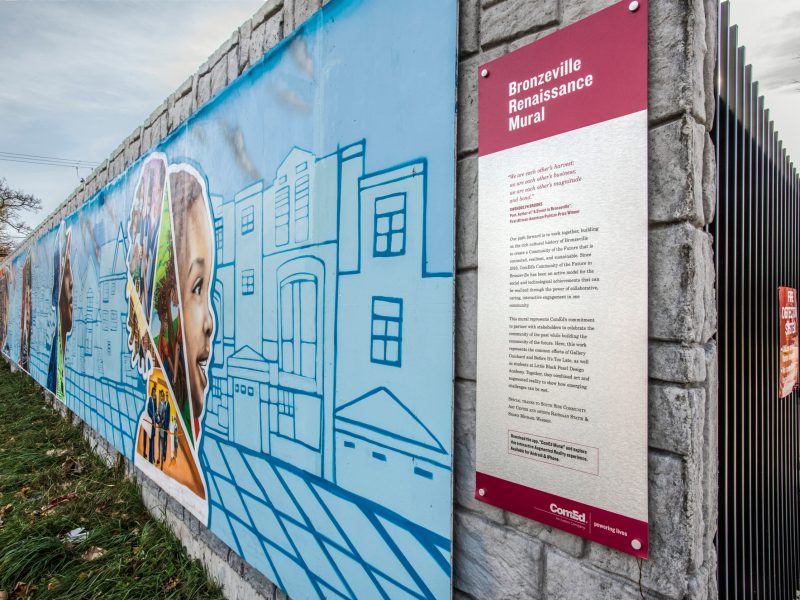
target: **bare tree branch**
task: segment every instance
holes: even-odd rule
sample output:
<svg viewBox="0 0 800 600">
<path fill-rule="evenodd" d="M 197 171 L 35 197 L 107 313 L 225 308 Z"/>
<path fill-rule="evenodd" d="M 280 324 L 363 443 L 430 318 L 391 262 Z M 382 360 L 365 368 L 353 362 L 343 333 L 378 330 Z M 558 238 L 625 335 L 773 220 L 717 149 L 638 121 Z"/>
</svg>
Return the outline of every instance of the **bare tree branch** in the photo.
<svg viewBox="0 0 800 600">
<path fill-rule="evenodd" d="M 21 218 L 23 213 L 41 210 L 41 201 L 33 195 L 10 188 L 7 184 L 5 179 L 0 177 L 0 257 L 6 256 L 12 252 L 20 236 L 31 232 L 31 230 Z"/>
</svg>

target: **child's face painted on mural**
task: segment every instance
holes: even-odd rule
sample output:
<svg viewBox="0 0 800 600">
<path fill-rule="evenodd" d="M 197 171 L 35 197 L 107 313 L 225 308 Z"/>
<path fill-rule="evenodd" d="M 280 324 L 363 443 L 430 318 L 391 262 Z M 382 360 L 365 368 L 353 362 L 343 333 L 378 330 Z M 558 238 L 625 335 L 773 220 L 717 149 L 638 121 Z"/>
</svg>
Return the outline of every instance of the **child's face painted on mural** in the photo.
<svg viewBox="0 0 800 600">
<path fill-rule="evenodd" d="M 211 341 L 213 330 L 213 319 L 209 303 L 213 256 L 213 250 L 210 229 L 210 221 L 204 197 L 200 196 L 192 199 L 183 218 L 185 224 L 184 239 L 177 240 L 177 263 L 180 281 L 180 294 L 182 305 L 183 325 L 190 392 L 194 415 L 197 419 L 202 412 L 207 381 L 208 362 L 211 350 Z"/>
</svg>

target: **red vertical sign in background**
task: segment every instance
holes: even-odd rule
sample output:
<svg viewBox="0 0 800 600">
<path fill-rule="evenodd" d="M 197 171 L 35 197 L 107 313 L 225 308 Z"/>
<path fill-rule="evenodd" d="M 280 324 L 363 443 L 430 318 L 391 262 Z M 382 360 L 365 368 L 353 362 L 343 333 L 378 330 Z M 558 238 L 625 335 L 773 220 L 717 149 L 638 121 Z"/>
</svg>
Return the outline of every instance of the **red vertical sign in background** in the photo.
<svg viewBox="0 0 800 600">
<path fill-rule="evenodd" d="M 795 288 L 779 287 L 780 332 L 779 397 L 784 398 L 792 392 L 798 381 L 798 367 L 800 363 L 798 359 L 797 302 L 797 292 Z"/>
</svg>

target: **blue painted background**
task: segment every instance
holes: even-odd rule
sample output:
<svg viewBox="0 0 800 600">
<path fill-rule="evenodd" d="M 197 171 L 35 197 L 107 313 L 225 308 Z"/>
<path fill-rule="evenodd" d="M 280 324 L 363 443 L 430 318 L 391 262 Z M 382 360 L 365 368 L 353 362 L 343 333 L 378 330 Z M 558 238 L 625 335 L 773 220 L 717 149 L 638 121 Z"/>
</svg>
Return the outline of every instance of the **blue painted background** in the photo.
<svg viewBox="0 0 800 600">
<path fill-rule="evenodd" d="M 216 323 L 198 457 L 208 493 L 208 527 L 293 598 L 449 598 L 451 559 L 454 127 L 457 3 L 453 0 L 339 0 L 325 8 L 153 150 L 164 153 L 170 164 L 191 163 L 206 179 L 214 228 L 215 262 L 212 302 Z M 127 342 L 127 223 L 143 158 L 63 222 L 72 231 L 73 325 L 65 349 L 66 403 L 133 461 L 137 425 L 145 404 L 145 379 L 132 367 Z M 58 233 L 55 228 L 29 248 L 33 267 L 31 376 L 45 385 L 57 316 L 51 301 Z M 4 351 L 13 361 L 19 359 L 22 277 L 27 251 L 9 263 L 8 329 Z"/>
</svg>

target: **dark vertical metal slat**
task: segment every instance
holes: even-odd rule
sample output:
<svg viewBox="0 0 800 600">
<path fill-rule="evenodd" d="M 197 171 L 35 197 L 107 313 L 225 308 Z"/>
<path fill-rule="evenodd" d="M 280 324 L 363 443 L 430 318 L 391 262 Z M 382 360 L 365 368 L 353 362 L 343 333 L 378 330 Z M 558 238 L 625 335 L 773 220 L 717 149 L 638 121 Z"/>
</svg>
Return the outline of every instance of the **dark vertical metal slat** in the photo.
<svg viewBox="0 0 800 600">
<path fill-rule="evenodd" d="M 775 180 L 776 150 L 774 131 L 774 123 L 770 122 L 770 158 L 771 166 L 770 189 L 771 229 L 774 235 L 770 241 L 770 259 L 771 265 L 769 293 L 770 297 L 770 342 L 769 346 L 772 359 L 770 366 L 770 372 L 774 378 L 777 371 L 777 340 L 775 334 L 777 330 L 774 314 L 777 303 L 774 291 L 778 284 L 777 265 L 777 228 L 778 222 L 775 217 L 778 207 L 776 200 L 777 185 Z M 776 443 L 775 428 L 775 410 L 778 395 L 774 394 L 770 399 L 769 408 L 769 434 L 770 438 L 769 461 L 769 510 L 772 563 L 773 568 L 771 598 L 777 598 L 779 593 L 780 573 L 778 566 L 779 558 L 776 552 L 777 546 L 777 538 L 775 480 L 775 447 Z"/>
<path fill-rule="evenodd" d="M 764 196 L 764 151 L 763 137 L 764 131 L 764 98 L 758 95 L 758 84 L 755 83 L 756 113 L 754 137 L 755 151 L 755 188 L 756 200 L 754 208 L 756 223 L 756 275 L 755 279 L 756 301 L 756 333 L 755 337 L 756 357 L 755 368 L 758 393 L 756 397 L 755 409 L 753 417 L 755 429 L 755 499 L 754 510 L 759 517 L 764 509 L 761 494 L 763 487 L 763 469 L 761 463 L 763 454 L 762 415 L 765 394 L 763 370 L 764 312 L 765 308 L 761 291 L 763 287 L 764 267 L 764 254 L 762 250 L 764 242 L 764 222 L 763 218 Z M 756 574 L 756 598 L 765 598 L 764 581 L 764 555 L 763 530 L 761 519 L 757 518 L 755 528 L 753 550 L 755 554 Z"/>
<path fill-rule="evenodd" d="M 767 248 L 769 259 L 769 274 L 767 294 L 770 300 L 768 315 L 769 328 L 768 343 L 769 360 L 767 374 L 769 381 L 770 391 L 767 401 L 767 431 L 769 447 L 768 452 L 768 502 L 767 513 L 770 545 L 769 554 L 771 570 L 769 598 L 775 598 L 777 594 L 775 543 L 774 508 L 775 501 L 774 496 L 774 419 L 775 399 L 777 398 L 775 376 L 776 368 L 775 333 L 776 329 L 774 313 L 776 304 L 775 289 L 775 257 L 776 251 L 775 242 L 774 163 L 774 137 L 773 132 L 774 124 L 770 120 L 769 127 L 768 153 L 769 159 L 768 204 L 769 208 L 769 242 Z"/>
<path fill-rule="evenodd" d="M 752 221 L 751 198 L 752 172 L 750 168 L 752 157 L 752 67 L 746 64 L 744 48 L 741 52 L 744 67 L 742 110 L 742 254 L 741 274 L 742 278 L 742 375 L 743 381 L 740 404 L 743 417 L 742 421 L 743 487 L 742 510 L 745 527 L 742 532 L 743 561 L 744 565 L 743 582 L 743 591 L 747 596 L 752 597 L 754 585 L 753 579 L 754 571 L 752 557 L 753 552 L 752 541 L 752 516 L 752 383 L 751 372 L 752 341 L 751 330 L 752 316 L 751 267 L 752 245 Z"/>
<path fill-rule="evenodd" d="M 717 90 L 717 108 L 715 114 L 715 139 L 717 158 L 717 192 L 714 230 L 715 256 L 718 314 L 718 330 L 725 332 L 727 320 L 726 299 L 727 279 L 724 266 L 726 261 L 721 259 L 725 250 L 725 245 L 719 242 L 724 239 L 727 244 L 727 237 L 725 229 L 727 222 L 727 182 L 728 148 L 727 138 L 729 86 L 728 52 L 729 20 L 729 5 L 725 3 L 720 6 L 718 29 L 718 75 L 715 79 Z M 719 472 L 719 497 L 720 503 L 717 542 L 719 562 L 719 585 L 720 597 L 727 597 L 729 571 L 727 526 L 728 512 L 727 507 L 728 497 L 726 492 L 728 483 L 726 463 L 727 449 L 727 412 L 723 405 L 726 394 L 726 379 L 724 374 L 727 362 L 727 350 L 723 344 L 718 344 L 718 364 L 721 371 L 719 379 L 718 404 L 719 425 L 718 432 L 718 446 L 721 456 Z"/>
<path fill-rule="evenodd" d="M 776 499 L 775 516 L 776 527 L 775 531 L 778 547 L 782 550 L 784 546 L 783 503 L 782 477 L 783 431 L 781 424 L 782 408 L 783 402 L 779 393 L 776 399 L 775 428 L 776 441 L 775 482 Z M 783 163 L 782 154 L 783 144 L 779 143 L 777 155 L 778 160 L 777 187 L 775 198 L 778 205 L 778 225 L 775 231 L 778 241 L 778 250 L 775 257 L 778 265 L 778 277 L 777 286 L 785 285 L 785 275 L 784 230 L 783 226 L 786 221 L 785 206 L 783 200 Z M 777 553 L 778 559 L 778 593 L 780 598 L 786 598 L 786 554 L 781 551 Z M 780 337 L 780 326 L 777 333 Z"/>
</svg>

